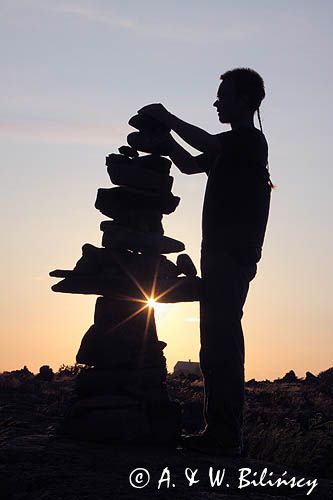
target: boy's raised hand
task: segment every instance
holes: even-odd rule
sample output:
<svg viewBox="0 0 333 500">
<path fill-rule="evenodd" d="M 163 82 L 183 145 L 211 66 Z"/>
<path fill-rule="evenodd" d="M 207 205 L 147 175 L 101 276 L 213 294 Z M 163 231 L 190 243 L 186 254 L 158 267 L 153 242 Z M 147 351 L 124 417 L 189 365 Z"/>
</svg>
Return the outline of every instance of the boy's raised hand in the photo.
<svg viewBox="0 0 333 500">
<path fill-rule="evenodd" d="M 167 125 L 170 117 L 170 114 L 168 110 L 160 103 L 153 103 L 148 105 L 147 105 L 142 108 L 137 112 L 138 114 L 142 113 L 152 117 L 153 118 Z"/>
</svg>

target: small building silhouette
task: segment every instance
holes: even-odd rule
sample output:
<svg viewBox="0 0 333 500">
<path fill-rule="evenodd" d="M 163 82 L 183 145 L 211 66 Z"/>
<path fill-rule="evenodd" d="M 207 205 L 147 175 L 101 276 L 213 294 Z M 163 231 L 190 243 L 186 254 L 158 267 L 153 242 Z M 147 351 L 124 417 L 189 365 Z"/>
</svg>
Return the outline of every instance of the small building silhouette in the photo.
<svg viewBox="0 0 333 500">
<path fill-rule="evenodd" d="M 193 375 L 197 376 L 201 378 L 202 377 L 202 373 L 200 367 L 200 363 L 198 362 L 193 362 L 191 360 L 187 361 L 179 361 L 175 364 L 174 368 L 173 375 Z"/>
</svg>

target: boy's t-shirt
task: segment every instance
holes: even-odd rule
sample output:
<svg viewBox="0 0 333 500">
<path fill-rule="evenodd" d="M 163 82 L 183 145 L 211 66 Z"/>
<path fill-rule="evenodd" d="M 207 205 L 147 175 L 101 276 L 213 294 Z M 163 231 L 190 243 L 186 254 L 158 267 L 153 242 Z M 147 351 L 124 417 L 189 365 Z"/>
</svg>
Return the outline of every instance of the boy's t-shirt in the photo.
<svg viewBox="0 0 333 500">
<path fill-rule="evenodd" d="M 219 154 L 204 154 L 197 157 L 198 163 L 208 175 L 203 207 L 202 222 L 202 249 L 209 252 L 215 252 L 221 250 L 228 251 L 240 264 L 253 264 L 260 260 L 269 211 L 271 188 L 269 184 L 269 174 L 267 169 L 268 147 L 265 137 L 261 131 L 255 128 L 243 128 L 220 133 L 221 149 Z"/>
</svg>

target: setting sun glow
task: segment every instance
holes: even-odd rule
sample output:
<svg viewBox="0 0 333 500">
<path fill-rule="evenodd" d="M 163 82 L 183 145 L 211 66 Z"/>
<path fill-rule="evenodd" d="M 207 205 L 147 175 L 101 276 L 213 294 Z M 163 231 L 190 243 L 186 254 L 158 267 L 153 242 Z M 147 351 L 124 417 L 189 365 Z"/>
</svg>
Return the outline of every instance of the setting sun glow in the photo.
<svg viewBox="0 0 333 500">
<path fill-rule="evenodd" d="M 149 307 L 153 307 L 157 304 L 155 300 L 153 300 L 155 299 L 151 297 L 147 299 L 147 306 Z"/>
</svg>

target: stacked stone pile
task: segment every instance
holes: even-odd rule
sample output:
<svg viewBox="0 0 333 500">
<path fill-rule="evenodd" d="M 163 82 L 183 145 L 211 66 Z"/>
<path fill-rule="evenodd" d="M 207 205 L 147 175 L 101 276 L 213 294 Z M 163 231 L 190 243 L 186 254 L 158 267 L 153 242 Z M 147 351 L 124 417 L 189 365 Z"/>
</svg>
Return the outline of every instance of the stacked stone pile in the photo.
<svg viewBox="0 0 333 500">
<path fill-rule="evenodd" d="M 68 293 L 97 294 L 94 322 L 83 338 L 76 359 L 78 363 L 85 365 L 76 379 L 77 399 L 70 410 L 66 425 L 67 433 L 81 438 L 129 442 L 164 442 L 176 440 L 181 426 L 179 406 L 169 401 L 166 386 L 166 361 L 162 351 L 167 344 L 158 340 L 153 309 L 148 302 L 149 297 L 164 302 L 194 301 L 199 299 L 200 280 L 196 275 L 196 268 L 187 254 L 178 255 L 176 265 L 164 255 L 185 250 L 184 243 L 163 235 L 162 215 L 173 213 L 181 200 L 171 193 L 173 179 L 170 175 L 171 161 L 163 156 L 168 154 L 168 130 L 154 120 L 140 114 L 130 118 L 129 124 L 138 130 L 128 135 L 128 145 L 119 148 L 119 154 L 110 154 L 106 159 L 107 170 L 111 180 L 117 187 L 98 189 L 95 207 L 109 219 L 102 222 L 100 228 L 103 233 L 101 249 L 86 243 L 82 248 L 82 256 L 72 271 L 62 270 L 52 271 L 50 275 L 64 279 L 52 287 L 54 291 Z M 139 156 L 138 150 L 149 154 Z"/>
</svg>

